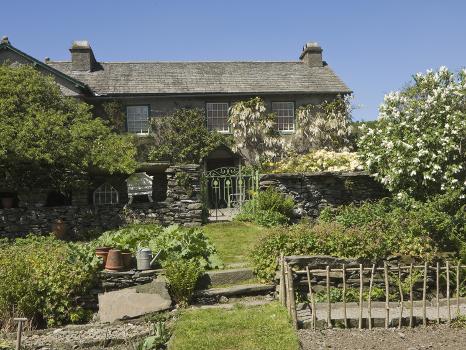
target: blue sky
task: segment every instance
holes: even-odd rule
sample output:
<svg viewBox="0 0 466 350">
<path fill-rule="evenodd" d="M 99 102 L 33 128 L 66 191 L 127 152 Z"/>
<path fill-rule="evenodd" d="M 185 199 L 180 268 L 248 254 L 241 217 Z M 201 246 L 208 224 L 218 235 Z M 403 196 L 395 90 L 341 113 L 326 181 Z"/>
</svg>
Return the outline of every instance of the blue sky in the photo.
<svg viewBox="0 0 466 350">
<path fill-rule="evenodd" d="M 48 56 L 55 60 L 69 60 L 68 50 L 73 40 L 86 39 L 90 41 L 98 60 L 114 61 L 175 60 L 297 60 L 303 44 L 309 41 L 318 41 L 324 49 L 324 58 L 355 93 L 355 104 L 359 106 L 353 116 L 358 120 L 376 119 L 378 106 L 387 92 L 401 88 L 408 83 L 412 74 L 444 65 L 455 71 L 466 66 L 466 0 L 404 0 L 378 1 L 374 0 L 330 1 L 272 1 L 236 0 L 232 1 L 132 0 L 28 1 L 15 0 L 1 3 L 0 35 L 8 35 L 13 45 L 39 59 Z"/>
</svg>

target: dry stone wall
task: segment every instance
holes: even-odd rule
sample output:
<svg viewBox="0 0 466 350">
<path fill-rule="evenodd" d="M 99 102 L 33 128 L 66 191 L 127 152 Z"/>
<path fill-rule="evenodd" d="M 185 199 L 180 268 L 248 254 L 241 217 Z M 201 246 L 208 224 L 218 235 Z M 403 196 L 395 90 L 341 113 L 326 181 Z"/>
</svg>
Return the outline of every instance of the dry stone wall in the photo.
<svg viewBox="0 0 466 350">
<path fill-rule="evenodd" d="M 270 174 L 262 175 L 260 179 L 260 188 L 263 189 L 270 187 L 275 187 L 283 193 L 292 197 L 296 203 L 295 212 L 297 218 L 306 217 L 316 218 L 325 206 L 334 206 L 371 200 L 379 199 L 390 194 L 384 188 L 365 172 L 318 172 L 316 173 L 298 173 Z"/>
<path fill-rule="evenodd" d="M 167 188 L 167 199 L 161 202 L 108 205 L 96 206 L 92 205 L 79 205 L 52 207 L 36 207 L 32 204 L 25 207 L 6 209 L 0 209 L 0 237 L 7 237 L 12 238 L 33 233 L 41 234 L 51 232 L 53 223 L 58 219 L 62 219 L 65 223 L 68 237 L 74 239 L 90 232 L 100 232 L 119 227 L 130 222 L 158 223 L 163 225 L 178 224 L 186 226 L 198 226 L 202 224 L 203 214 L 200 190 L 200 170 L 198 165 L 170 166 L 166 171 L 168 183 Z"/>
</svg>

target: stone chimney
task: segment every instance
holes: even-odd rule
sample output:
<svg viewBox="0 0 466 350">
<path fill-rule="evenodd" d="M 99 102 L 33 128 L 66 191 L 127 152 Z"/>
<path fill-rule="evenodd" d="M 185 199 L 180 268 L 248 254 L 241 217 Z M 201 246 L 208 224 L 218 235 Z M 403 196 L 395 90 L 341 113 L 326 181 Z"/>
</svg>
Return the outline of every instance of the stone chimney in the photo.
<svg viewBox="0 0 466 350">
<path fill-rule="evenodd" d="M 98 69 L 98 64 L 95 58 L 92 50 L 88 41 L 74 41 L 71 48 L 70 48 L 72 64 L 72 71 L 87 71 L 91 72 Z"/>
<path fill-rule="evenodd" d="M 311 67 L 323 67 L 322 52 L 323 51 L 319 44 L 315 42 L 308 42 L 303 48 L 303 50 L 299 58 L 304 63 Z"/>
</svg>

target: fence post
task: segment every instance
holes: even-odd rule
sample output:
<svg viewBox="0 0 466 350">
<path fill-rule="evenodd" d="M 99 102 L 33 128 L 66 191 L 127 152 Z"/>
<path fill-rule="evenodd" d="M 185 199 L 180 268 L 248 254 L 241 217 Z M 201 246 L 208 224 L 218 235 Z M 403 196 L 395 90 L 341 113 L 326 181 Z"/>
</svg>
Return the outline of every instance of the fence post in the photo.
<svg viewBox="0 0 466 350">
<path fill-rule="evenodd" d="M 284 256 L 282 253 L 280 256 L 280 280 L 279 293 L 279 297 L 280 303 L 284 306 L 286 306 L 286 290 L 285 279 L 284 260 Z"/>
<path fill-rule="evenodd" d="M 401 268 L 399 264 L 398 265 L 398 284 L 400 296 L 400 306 L 399 323 L 398 328 L 401 329 L 402 323 L 403 313 L 403 309 L 404 303 L 403 305 L 404 299 L 402 287 L 401 274 Z"/>
<path fill-rule="evenodd" d="M 437 315 L 437 323 L 440 324 L 440 305 L 439 300 L 440 292 L 439 294 L 440 284 L 440 264 L 438 261 L 436 264 L 436 297 Z"/>
<path fill-rule="evenodd" d="M 287 264 L 288 286 L 289 286 L 288 291 L 288 296 L 290 308 L 290 312 L 293 325 L 296 330 L 297 328 L 297 317 L 295 300 L 294 289 L 293 281 L 292 270 L 289 264 Z"/>
<path fill-rule="evenodd" d="M 448 324 L 452 323 L 451 322 L 450 298 L 450 279 L 449 262 L 447 259 L 446 264 L 446 274 L 447 292 L 447 299 L 448 317 Z"/>
<path fill-rule="evenodd" d="M 371 297 L 373 282 L 375 270 L 375 264 L 372 265 L 370 280 L 369 287 L 368 306 L 368 315 L 369 329 L 372 329 L 372 321 L 371 302 Z"/>
<path fill-rule="evenodd" d="M 315 302 L 313 293 L 312 289 L 312 285 L 310 273 L 309 266 L 306 266 L 306 272 L 308 280 L 308 285 L 310 298 L 312 318 L 312 329 L 315 330 L 316 328 L 316 313 Z"/>
<path fill-rule="evenodd" d="M 326 267 L 326 280 L 327 300 L 328 305 L 327 318 L 327 325 L 330 329 L 332 327 L 331 316 L 331 307 L 330 288 L 330 268 L 328 264 Z"/>
<path fill-rule="evenodd" d="M 409 269 L 409 273 L 410 291 L 410 313 L 409 326 L 412 327 L 413 327 L 413 310 L 414 306 L 413 297 L 413 265 L 411 262 Z"/>
<path fill-rule="evenodd" d="M 27 318 L 14 318 L 14 321 L 18 322 L 17 336 L 16 343 L 16 350 L 20 350 L 21 349 L 22 335 L 23 327 L 23 323 L 27 321 Z"/>
<path fill-rule="evenodd" d="M 459 316 L 460 312 L 460 263 L 458 263 L 456 269 L 456 284 L 457 304 L 457 316 Z"/>
<path fill-rule="evenodd" d="M 360 286 L 359 305 L 359 321 L 358 323 L 359 329 L 362 329 L 362 324 L 363 306 L 363 266 L 361 263 L 359 267 Z"/>
<path fill-rule="evenodd" d="M 424 265 L 423 292 L 423 299 L 422 303 L 423 311 L 423 325 L 424 327 L 427 326 L 426 311 L 426 298 L 427 280 L 427 271 L 428 265 L 427 267 L 427 262 L 425 262 Z"/>
<path fill-rule="evenodd" d="M 345 328 L 348 328 L 347 314 L 346 295 L 346 267 L 344 263 L 342 266 L 343 288 L 343 310 L 344 324 Z"/>
<path fill-rule="evenodd" d="M 389 304 L 389 289 L 388 270 L 388 266 L 386 261 L 384 261 L 384 274 L 385 294 L 385 312 L 385 328 L 387 329 L 389 326 L 389 315 L 390 311 Z"/>
</svg>

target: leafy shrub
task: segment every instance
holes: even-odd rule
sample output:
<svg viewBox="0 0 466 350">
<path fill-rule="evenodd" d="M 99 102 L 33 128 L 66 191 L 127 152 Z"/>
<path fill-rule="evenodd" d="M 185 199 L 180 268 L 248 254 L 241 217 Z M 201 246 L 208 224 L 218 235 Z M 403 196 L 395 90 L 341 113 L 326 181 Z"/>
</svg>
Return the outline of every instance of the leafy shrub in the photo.
<svg viewBox="0 0 466 350">
<path fill-rule="evenodd" d="M 212 132 L 207 129 L 205 115 L 204 111 L 197 109 L 179 109 L 171 114 L 160 118 L 153 118 L 151 126 L 152 130 L 152 146 L 149 151 L 149 160 L 167 160 L 176 163 L 198 163 L 213 150 L 219 146 L 224 145 L 228 145 L 230 142 L 226 136 L 217 132 Z"/>
<path fill-rule="evenodd" d="M 7 326 L 12 317 L 27 317 L 37 326 L 47 325 L 54 326 L 66 323 L 84 321 L 90 316 L 88 312 L 80 307 L 77 302 L 78 297 L 85 294 L 94 283 L 99 261 L 95 256 L 93 249 L 88 244 L 67 243 L 48 237 L 29 236 L 23 239 L 17 239 L 13 244 L 3 245 L 0 251 L 0 276 L 2 276 L 2 286 L 0 290 L 0 326 Z"/>
<path fill-rule="evenodd" d="M 122 228 L 105 232 L 94 242 L 96 246 L 104 246 L 124 250 L 128 250 L 133 252 L 137 250 L 138 246 L 148 246 L 150 240 L 162 233 L 163 229 L 161 226 L 153 224 L 132 224 Z"/>
<path fill-rule="evenodd" d="M 293 216 L 293 211 L 294 203 L 293 199 L 284 195 L 270 186 L 267 190 L 257 192 L 250 201 L 249 201 L 241 208 L 241 212 L 234 218 L 239 221 L 247 221 L 254 222 L 265 227 L 269 227 L 288 224 L 291 220 Z"/>
<path fill-rule="evenodd" d="M 165 273 L 169 283 L 169 291 L 176 303 L 183 307 L 188 305 L 191 299 L 197 282 L 199 278 L 203 273 L 203 270 L 198 260 L 194 259 L 187 260 L 181 259 L 176 260 L 170 260 L 164 264 Z"/>
<path fill-rule="evenodd" d="M 438 251 L 451 251 L 461 254 L 464 250 L 466 239 L 466 217 L 464 200 L 460 199 L 460 193 L 456 192 L 434 197 L 424 203 L 412 200 L 404 201 L 385 199 L 375 202 L 368 202 L 358 206 L 353 204 L 333 209 L 324 209 L 315 224 L 301 224 L 285 228 L 280 228 L 270 232 L 262 239 L 254 250 L 252 257 L 255 270 L 260 278 L 267 279 L 272 277 L 276 268 L 276 259 L 282 252 L 286 255 L 313 254 L 322 254 L 343 257 L 360 258 L 375 262 L 395 254 L 400 254 L 429 259 Z"/>
<path fill-rule="evenodd" d="M 324 171 L 349 171 L 362 170 L 361 162 L 360 164 L 356 153 L 346 152 L 337 152 L 322 150 L 317 150 L 304 154 L 292 155 L 274 163 L 267 163 L 264 165 L 266 172 L 277 173 L 308 173 Z"/>
<path fill-rule="evenodd" d="M 253 213 L 241 212 L 234 219 L 238 221 L 249 222 L 254 222 L 261 226 L 268 227 L 272 227 L 276 226 L 285 225 L 289 223 L 289 218 L 282 214 L 278 212 L 270 210 L 257 210 Z"/>
<path fill-rule="evenodd" d="M 161 251 L 159 258 L 162 262 L 170 259 L 196 260 L 201 267 L 209 269 L 221 267 L 221 261 L 217 254 L 216 248 L 212 244 L 201 228 L 183 228 L 177 225 L 173 225 L 166 228 L 157 236 L 149 241 L 149 246 L 154 253 Z"/>
</svg>

